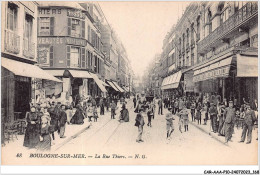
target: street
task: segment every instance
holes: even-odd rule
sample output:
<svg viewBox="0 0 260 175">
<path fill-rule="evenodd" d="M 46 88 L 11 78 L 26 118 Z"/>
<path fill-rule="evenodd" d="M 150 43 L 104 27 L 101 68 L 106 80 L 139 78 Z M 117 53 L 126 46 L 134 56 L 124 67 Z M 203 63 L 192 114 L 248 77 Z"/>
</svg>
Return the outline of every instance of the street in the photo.
<svg viewBox="0 0 260 175">
<path fill-rule="evenodd" d="M 86 161 L 90 164 L 100 164 L 104 163 L 109 164 L 125 164 L 133 159 L 136 164 L 144 164 L 148 162 L 151 164 L 174 164 L 178 165 L 187 164 L 238 164 L 253 164 L 257 158 L 257 142 L 254 142 L 250 145 L 234 143 L 239 146 L 234 147 L 224 145 L 210 136 L 204 133 L 192 125 L 189 125 L 189 131 L 181 133 L 178 128 L 178 118 L 176 115 L 175 118 L 174 125 L 175 129 L 172 135 L 172 139 L 170 142 L 166 140 L 166 125 L 165 116 L 156 115 L 154 120 L 152 120 L 152 126 L 151 128 L 147 126 L 147 118 L 145 115 L 145 123 L 143 137 L 144 143 L 136 143 L 137 132 L 137 128 L 134 126 L 136 113 L 134 113 L 133 104 L 131 100 L 126 104 L 130 112 L 130 123 L 119 123 L 117 119 L 118 118 L 119 110 L 117 111 L 116 120 L 111 120 L 109 115 L 102 116 L 99 118 L 97 123 L 92 123 L 91 127 L 79 136 L 59 148 L 56 153 L 84 154 L 88 157 Z M 77 159 L 70 159 L 70 164 L 79 163 Z M 144 157 L 134 159 L 137 154 L 140 156 L 144 155 Z M 112 159 L 105 159 L 106 156 L 115 157 Z M 168 112 L 164 109 L 164 115 Z M 120 156 L 125 156 L 125 158 L 120 158 Z M 233 142 L 237 142 L 235 139 Z"/>
</svg>

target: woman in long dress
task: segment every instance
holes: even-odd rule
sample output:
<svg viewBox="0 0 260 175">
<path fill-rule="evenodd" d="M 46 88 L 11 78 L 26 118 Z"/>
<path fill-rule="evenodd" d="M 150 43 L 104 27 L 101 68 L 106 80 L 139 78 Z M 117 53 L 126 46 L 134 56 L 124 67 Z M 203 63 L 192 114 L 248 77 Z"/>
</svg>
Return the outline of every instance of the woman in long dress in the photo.
<svg viewBox="0 0 260 175">
<path fill-rule="evenodd" d="M 39 116 L 36 111 L 36 109 L 33 105 L 30 112 L 26 114 L 27 127 L 25 133 L 24 141 L 23 146 L 30 148 L 34 148 L 38 145 L 39 141 L 40 127 L 40 120 L 41 120 Z"/>
<path fill-rule="evenodd" d="M 40 141 L 38 145 L 38 148 L 37 149 L 41 151 L 49 151 L 51 148 L 51 143 L 50 130 L 50 126 L 48 120 L 48 116 L 43 115 L 45 116 L 42 117 L 42 121 L 40 133 Z"/>
<path fill-rule="evenodd" d="M 84 122 L 84 117 L 82 107 L 81 108 L 80 104 L 78 104 L 77 107 L 76 113 L 75 113 L 70 121 L 71 124 L 83 124 Z"/>
</svg>

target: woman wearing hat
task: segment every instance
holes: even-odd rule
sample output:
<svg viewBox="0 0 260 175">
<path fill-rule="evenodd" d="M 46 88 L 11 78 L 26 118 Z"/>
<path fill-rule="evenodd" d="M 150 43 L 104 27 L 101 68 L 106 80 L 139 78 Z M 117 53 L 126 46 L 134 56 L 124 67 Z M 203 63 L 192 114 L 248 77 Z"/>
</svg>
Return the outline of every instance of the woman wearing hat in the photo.
<svg viewBox="0 0 260 175">
<path fill-rule="evenodd" d="M 124 103 L 122 106 L 122 110 L 120 112 L 120 120 L 118 121 L 123 122 L 124 121 L 125 122 L 129 122 L 129 113 L 127 108 L 126 110 L 126 106 Z"/>
<path fill-rule="evenodd" d="M 26 114 L 27 127 L 25 133 L 23 146 L 30 148 L 34 148 L 38 145 L 39 141 L 40 125 L 41 119 L 38 114 L 37 115 L 36 109 L 33 105 L 30 112 Z"/>
</svg>

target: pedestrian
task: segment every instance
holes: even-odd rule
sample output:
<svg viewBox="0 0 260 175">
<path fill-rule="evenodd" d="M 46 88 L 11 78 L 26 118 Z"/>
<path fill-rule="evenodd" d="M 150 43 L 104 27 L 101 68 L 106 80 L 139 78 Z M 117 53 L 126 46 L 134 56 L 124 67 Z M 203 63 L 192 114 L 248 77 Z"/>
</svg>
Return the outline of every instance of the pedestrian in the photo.
<svg viewBox="0 0 260 175">
<path fill-rule="evenodd" d="M 219 133 L 218 135 L 220 136 L 225 134 L 224 133 L 220 131 L 224 131 L 222 129 L 224 125 L 224 120 L 225 122 L 224 115 L 225 107 L 223 103 L 220 103 L 219 108 L 218 114 L 219 122 L 218 134 Z"/>
<path fill-rule="evenodd" d="M 178 111 L 179 113 L 178 109 L 179 107 L 178 98 L 176 98 L 174 104 L 174 113 L 175 115 Z"/>
<path fill-rule="evenodd" d="M 233 131 L 233 127 L 235 119 L 235 109 L 233 107 L 233 101 L 229 101 L 229 105 L 226 109 L 224 113 L 225 121 L 224 126 L 225 124 L 225 142 L 227 145 L 229 140 L 230 142 L 232 137 Z"/>
<path fill-rule="evenodd" d="M 97 107 L 93 107 L 93 114 L 94 122 L 97 122 L 97 120 L 99 117 L 98 116 Z"/>
<path fill-rule="evenodd" d="M 135 96 L 133 100 L 134 106 L 134 108 L 136 108 L 136 104 L 137 100 Z"/>
<path fill-rule="evenodd" d="M 62 106 L 61 104 L 61 109 L 59 121 L 60 133 L 60 138 L 64 138 L 67 136 L 64 136 L 65 132 L 65 128 L 67 121 L 67 114 L 65 110 L 66 106 L 63 104 Z"/>
<path fill-rule="evenodd" d="M 182 134 L 182 129 L 184 122 L 182 117 L 184 116 L 179 116 L 178 127 L 179 125 L 179 130 Z"/>
<path fill-rule="evenodd" d="M 115 119 L 115 115 L 117 114 L 115 112 L 116 108 L 116 102 L 115 104 L 114 100 L 112 100 L 111 107 L 111 119 Z"/>
<path fill-rule="evenodd" d="M 150 105 L 148 101 L 148 110 L 147 114 L 148 118 L 148 122 L 147 126 L 152 127 L 151 122 L 151 120 L 154 114 L 153 114 L 151 105 Z"/>
<path fill-rule="evenodd" d="M 188 116 L 189 112 L 187 108 L 186 109 L 186 105 L 183 105 L 183 108 L 178 114 L 183 120 L 184 127 L 185 131 L 184 129 L 185 132 L 188 131 L 188 125 L 189 121 Z"/>
<path fill-rule="evenodd" d="M 244 142 L 246 137 L 247 134 L 247 143 L 245 144 L 250 144 L 252 139 L 252 131 L 254 124 L 255 120 L 256 122 L 255 112 L 251 109 L 249 105 L 247 105 L 247 108 L 245 112 L 245 116 L 243 125 L 243 129 L 242 133 L 241 140 L 240 142 Z"/>
<path fill-rule="evenodd" d="M 126 110 L 126 106 L 124 103 L 122 106 L 122 110 L 120 112 L 120 117 L 119 121 L 122 122 L 129 122 L 129 112 L 127 108 Z"/>
<path fill-rule="evenodd" d="M 111 98 L 112 97 L 108 96 L 106 101 L 106 105 L 107 111 L 109 111 L 109 107 L 111 102 Z"/>
<path fill-rule="evenodd" d="M 100 98 L 100 115 L 104 115 L 105 106 L 104 103 L 104 99 L 102 98 Z"/>
<path fill-rule="evenodd" d="M 158 102 L 158 115 L 163 115 L 163 105 L 162 98 L 160 98 Z"/>
<path fill-rule="evenodd" d="M 196 118 L 198 122 L 198 125 L 201 125 L 201 112 L 202 106 L 201 108 L 201 103 L 199 102 L 197 107 L 196 110 Z"/>
<path fill-rule="evenodd" d="M 173 120 L 174 120 L 171 110 L 173 109 L 170 107 L 168 109 L 169 112 L 166 114 L 166 127 L 167 135 L 166 139 L 169 140 L 171 139 L 171 135 L 174 130 Z"/>
<path fill-rule="evenodd" d="M 217 109 L 214 104 L 214 103 L 209 104 L 211 105 L 209 109 L 210 118 L 211 122 L 211 128 L 214 133 L 218 132 L 217 131 Z"/>
<path fill-rule="evenodd" d="M 87 109 L 87 115 L 90 123 L 91 121 L 92 123 L 92 119 L 94 116 L 94 106 L 93 108 L 92 103 L 90 103 Z"/>
<path fill-rule="evenodd" d="M 46 117 L 42 117 L 41 124 L 40 132 L 39 137 L 39 141 L 37 146 L 37 150 L 44 151 L 49 151 L 51 148 L 51 143 L 50 130 L 50 126 L 48 122 L 47 115 Z"/>
<path fill-rule="evenodd" d="M 84 124 L 84 119 L 83 110 L 80 104 L 77 104 L 76 107 L 77 108 L 75 113 L 72 118 L 70 122 L 72 124 L 77 124 L 81 125 Z"/>
<path fill-rule="evenodd" d="M 144 109 L 142 108 L 141 107 L 139 111 L 140 111 L 137 115 L 135 121 L 136 121 L 135 126 L 139 127 L 138 128 L 138 135 L 136 141 L 136 142 L 141 143 L 139 142 L 144 142 L 142 139 L 143 129 L 144 123 L 145 125 L 143 114 L 144 116 Z"/>
<path fill-rule="evenodd" d="M 191 105 L 190 109 L 191 107 L 191 112 L 192 122 L 196 121 L 195 120 L 195 111 L 196 105 L 194 101 L 193 100 Z"/>
<path fill-rule="evenodd" d="M 26 113 L 26 117 L 27 125 L 25 133 L 23 146 L 30 148 L 34 148 L 38 145 L 39 141 L 39 137 L 40 129 L 41 118 L 37 114 L 36 109 L 33 105 L 30 112 Z"/>
</svg>

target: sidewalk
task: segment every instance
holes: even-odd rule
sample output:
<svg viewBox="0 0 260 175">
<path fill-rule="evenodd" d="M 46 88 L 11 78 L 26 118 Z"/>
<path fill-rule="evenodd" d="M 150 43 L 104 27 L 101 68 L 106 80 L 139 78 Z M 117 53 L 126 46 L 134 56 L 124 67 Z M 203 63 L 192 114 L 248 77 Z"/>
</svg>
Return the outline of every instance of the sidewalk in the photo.
<svg viewBox="0 0 260 175">
<path fill-rule="evenodd" d="M 101 123 L 99 122 L 95 123 L 93 122 L 88 122 L 88 118 L 85 118 L 84 120 L 84 124 L 80 125 L 70 125 L 66 124 L 65 133 L 66 138 L 60 138 L 57 132 L 55 132 L 55 140 L 51 142 L 55 144 L 51 146 L 51 151 L 54 151 L 58 149 L 62 146 L 78 136 L 85 131 L 90 128 L 91 128 L 92 124 L 95 125 Z M 9 141 L 9 144 L 6 140 L 5 145 L 6 146 L 2 146 L 2 153 L 5 152 L 7 153 L 14 152 L 14 149 L 16 153 L 21 152 L 21 153 L 28 152 L 28 151 L 33 152 L 38 151 L 35 149 L 29 149 L 23 146 L 24 136 L 25 135 L 17 135 L 17 140 L 14 136 L 14 139 Z M 100 115 L 99 116 L 99 121 L 101 120 L 105 120 L 107 118 L 111 119 L 110 118 L 111 113 L 110 112 L 105 110 L 105 116 L 104 114 L 101 118 Z M 118 108 L 116 111 L 117 115 L 118 114 L 121 109 L 121 105 L 122 104 L 118 103 Z M 101 114 L 100 113 L 100 108 L 97 109 L 98 114 Z M 130 99 L 126 99 L 127 103 L 131 100 Z"/>
<path fill-rule="evenodd" d="M 207 125 L 203 125 L 204 123 L 204 121 L 201 121 L 201 125 L 198 125 L 198 123 L 196 119 L 195 122 L 192 122 L 191 113 L 189 113 L 189 123 L 197 128 L 203 132 L 207 134 L 216 140 L 224 144 L 225 142 L 225 137 L 223 136 L 218 136 L 218 133 L 214 133 L 210 127 L 210 120 L 207 121 Z M 237 143 L 239 142 L 241 138 L 242 132 L 243 129 L 241 127 L 237 128 L 235 125 L 233 136 L 232 134 L 232 141 L 228 143 L 228 146 L 232 147 L 236 147 L 236 145 L 246 144 L 246 139 L 244 143 Z M 252 145 L 257 142 L 259 142 L 256 140 L 257 136 L 257 128 L 252 130 L 252 142 L 248 145 Z"/>
</svg>

